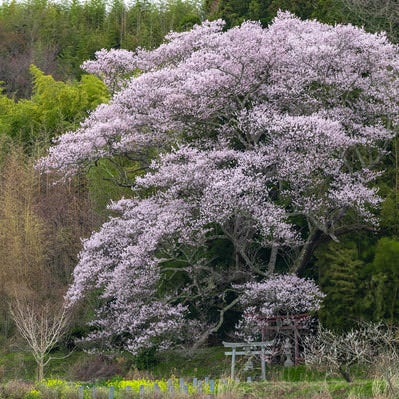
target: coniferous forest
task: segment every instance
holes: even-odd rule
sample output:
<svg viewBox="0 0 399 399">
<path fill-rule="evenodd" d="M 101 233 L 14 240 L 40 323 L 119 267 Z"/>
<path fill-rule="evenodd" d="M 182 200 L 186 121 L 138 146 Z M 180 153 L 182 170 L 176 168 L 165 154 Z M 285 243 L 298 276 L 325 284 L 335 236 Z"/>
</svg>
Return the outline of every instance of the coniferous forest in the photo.
<svg viewBox="0 0 399 399">
<path fill-rule="evenodd" d="M 66 291 L 82 276 L 72 273 L 83 257 L 92 254 L 93 264 L 102 262 L 93 248 L 97 244 L 87 239 L 118 220 L 117 214 L 135 213 L 137 227 L 129 227 L 132 236 L 148 215 L 140 208 L 131 209 L 117 200 L 132 197 L 132 186 L 150 204 L 160 206 L 153 196 L 156 189 L 167 195 L 173 184 L 195 203 L 197 187 L 180 185 L 167 179 L 182 159 L 194 159 L 197 167 L 184 173 L 218 173 L 221 164 L 235 165 L 245 162 L 231 153 L 249 149 L 249 144 L 234 137 L 234 144 L 220 164 L 212 165 L 189 149 L 204 138 L 191 130 L 212 139 L 215 134 L 209 126 L 223 124 L 225 130 L 237 128 L 223 114 L 211 115 L 208 128 L 190 111 L 181 118 L 175 115 L 155 115 L 169 132 L 184 131 L 177 141 L 184 144 L 180 153 L 176 151 L 158 159 L 165 147 L 173 148 L 174 144 L 153 142 L 144 148 L 139 141 L 136 151 L 124 151 L 111 142 L 107 155 L 83 159 L 74 174 L 60 167 L 43 174 L 38 165 L 59 138 L 71 131 L 89 129 L 97 122 L 110 129 L 109 115 L 99 122 L 96 112 L 102 104 L 125 104 L 121 94 L 128 79 L 176 66 L 172 58 L 185 59 L 185 46 L 181 45 L 181 53 L 168 49 L 154 53 L 169 32 L 186 32 L 206 21 L 224 20 L 223 32 L 229 31 L 249 20 L 259 22 L 264 29 L 273 23 L 279 10 L 291 12 L 301 20 L 315 20 L 331 26 L 350 24 L 372 33 L 385 31 L 390 43 L 399 43 L 399 10 L 396 0 L 386 1 L 381 8 L 379 0 L 165 0 L 157 2 L 142 0 L 127 2 L 120 0 L 75 0 L 55 2 L 46 0 L 3 1 L 0 8 L 0 342 L 4 353 L 23 347 L 17 322 L 40 309 L 43 314 L 59 313 Z M 345 205 L 345 224 L 336 218 L 337 228 L 312 230 L 308 219 L 301 215 L 292 216 L 289 223 L 309 237 L 307 251 L 297 252 L 285 240 L 281 247 L 264 245 L 251 228 L 243 228 L 238 236 L 212 222 L 207 223 L 208 232 L 192 236 L 204 242 L 196 249 L 183 233 L 178 246 L 165 239 L 156 256 L 163 261 L 161 278 L 148 272 L 147 292 L 134 294 L 161 296 L 180 290 L 172 311 L 169 303 L 156 302 L 174 324 L 185 306 L 199 322 L 192 327 L 198 331 L 205 325 L 213 325 L 200 336 L 187 332 L 194 340 L 190 345 L 212 345 L 231 338 L 231 333 L 241 316 L 235 291 L 224 283 L 230 277 L 233 284 L 246 283 L 242 270 L 255 276 L 268 276 L 258 264 L 264 263 L 276 273 L 284 274 L 294 270 L 299 277 L 314 280 L 325 295 L 317 316 L 323 326 L 338 333 L 346 332 L 359 322 L 384 322 L 395 327 L 399 322 L 399 145 L 395 123 L 386 115 L 378 115 L 378 127 L 383 123 L 392 134 L 367 148 L 349 149 L 351 166 L 356 173 L 362 165 L 381 171 L 367 181 L 367 187 L 381 199 L 371 211 L 373 223 L 366 222 Z M 112 302 L 114 288 L 109 285 L 109 297 L 100 295 L 98 285 L 68 315 L 68 327 L 56 349 L 67 352 L 78 345 L 79 350 L 97 345 L 96 339 L 77 345 L 76 340 L 95 334 L 101 322 L 91 324 L 100 302 L 103 310 Z M 353 110 L 360 94 L 354 90 L 338 96 L 329 88 L 309 86 L 310 93 L 320 93 L 325 104 L 340 100 Z M 107 76 L 106 56 L 102 59 L 100 49 L 139 51 L 141 64 L 132 58 L 110 60 L 121 69 Z M 112 347 L 119 351 L 126 349 L 123 332 L 107 337 L 95 349 L 108 353 Z M 274 203 L 291 209 L 282 187 L 288 180 L 281 179 L 279 188 L 272 179 L 267 182 Z M 190 43 L 177 34 L 172 39 L 196 48 L 205 45 L 195 36 Z M 108 241 L 102 242 L 101 253 L 113 254 L 113 237 L 111 232 Z M 323 170 L 327 185 L 334 184 L 334 176 Z M 97 58 L 100 68 L 81 65 Z M 194 278 L 193 264 L 200 265 L 201 272 Z M 154 132 L 147 126 L 140 132 L 149 136 Z M 164 222 L 171 226 L 181 215 L 176 211 L 175 219 Z M 158 168 L 150 180 L 144 173 Z M 150 104 L 153 110 L 159 105 L 155 97 Z M 111 268 L 98 278 L 106 281 Z M 154 210 L 152 217 L 158 219 L 161 211 Z M 113 318 L 105 327 L 112 332 Z M 148 356 L 152 349 L 150 344 L 143 353 Z M 143 94 L 137 89 L 137 104 Z M 280 108 L 291 112 L 290 104 Z M 243 116 L 237 123 L 249 123 Z M 319 195 L 325 187 L 321 185 L 316 190 Z M 153 61 L 151 53 L 159 57 L 159 61 Z M 222 89 L 214 95 L 224 97 Z M 144 300 L 141 307 L 151 309 Z M 123 142 L 121 134 L 115 142 Z M 126 291 L 131 286 L 126 279 Z M 203 71 L 198 67 L 198 77 Z"/>
</svg>

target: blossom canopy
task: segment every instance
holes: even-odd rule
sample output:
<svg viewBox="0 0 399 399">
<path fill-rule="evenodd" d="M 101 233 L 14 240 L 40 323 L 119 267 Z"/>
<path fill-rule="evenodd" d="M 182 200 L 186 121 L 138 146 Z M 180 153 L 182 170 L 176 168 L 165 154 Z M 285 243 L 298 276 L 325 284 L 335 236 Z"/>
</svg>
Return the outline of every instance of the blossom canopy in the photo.
<svg viewBox="0 0 399 399">
<path fill-rule="evenodd" d="M 280 12 L 268 28 L 251 21 L 223 32 L 223 21 L 205 22 L 187 32 L 170 34 L 159 48 L 149 51 L 103 50 L 97 53 L 97 58 L 84 64 L 86 70 L 103 78 L 112 93 L 111 101 L 98 107 L 76 131 L 63 134 L 37 166 L 47 171 L 55 170 L 67 177 L 102 158 L 126 157 L 139 163 L 146 171 L 132 181 L 132 196 L 111 204 L 116 214 L 100 230 L 84 241 L 68 297 L 73 304 L 95 288 L 101 297 L 96 320 L 100 336 L 109 340 L 116 334 L 124 346 L 134 352 L 142 345 L 147 347 L 180 329 L 187 317 L 202 324 L 205 336 L 222 328 L 226 316 L 239 302 L 236 285 L 269 277 L 283 269 L 296 273 L 305 267 L 321 235 L 331 239 L 362 224 L 377 223 L 373 212 L 381 201 L 373 183 L 380 174 L 378 166 L 398 125 L 399 71 L 399 47 L 389 43 L 384 34 L 371 34 L 350 25 L 331 26 L 314 21 L 303 21 L 288 13 Z M 292 291 L 293 309 L 305 306 Z M 151 310 L 141 313 L 140 306 Z"/>
</svg>

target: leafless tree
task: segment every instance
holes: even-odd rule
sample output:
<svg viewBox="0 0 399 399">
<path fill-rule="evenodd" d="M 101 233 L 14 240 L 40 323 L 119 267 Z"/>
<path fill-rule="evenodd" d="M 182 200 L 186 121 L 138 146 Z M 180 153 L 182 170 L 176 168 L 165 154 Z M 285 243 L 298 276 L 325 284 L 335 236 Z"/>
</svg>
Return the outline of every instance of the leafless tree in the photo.
<svg viewBox="0 0 399 399">
<path fill-rule="evenodd" d="M 17 297 L 10 305 L 10 313 L 20 334 L 26 341 L 33 355 L 37 365 L 37 377 L 40 382 L 44 377 L 44 368 L 52 358 L 49 353 L 66 331 L 69 323 L 70 313 L 62 304 L 53 304 L 49 302 L 42 302 L 38 303 L 34 301 Z"/>
<path fill-rule="evenodd" d="M 334 373 L 339 372 L 349 383 L 353 377 L 350 374 L 351 367 L 356 364 L 365 366 L 377 376 L 385 380 L 391 393 L 397 395 L 398 389 L 395 383 L 399 372 L 399 333 L 398 329 L 381 323 L 363 323 L 357 328 L 341 334 L 338 334 L 330 330 L 320 327 L 318 332 L 314 337 L 309 337 L 305 342 L 305 361 L 307 365 L 328 372 Z"/>
</svg>

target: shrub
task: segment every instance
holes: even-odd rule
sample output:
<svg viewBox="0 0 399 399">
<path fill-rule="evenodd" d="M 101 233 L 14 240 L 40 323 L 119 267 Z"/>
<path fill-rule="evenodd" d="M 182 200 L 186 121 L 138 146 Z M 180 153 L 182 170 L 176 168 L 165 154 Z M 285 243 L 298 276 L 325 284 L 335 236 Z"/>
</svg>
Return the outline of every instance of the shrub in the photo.
<svg viewBox="0 0 399 399">
<path fill-rule="evenodd" d="M 1 392 L 1 396 L 8 399 L 25 399 L 26 395 L 31 391 L 34 389 L 34 385 L 31 383 L 26 382 L 18 380 L 12 380 L 2 386 Z"/>
</svg>

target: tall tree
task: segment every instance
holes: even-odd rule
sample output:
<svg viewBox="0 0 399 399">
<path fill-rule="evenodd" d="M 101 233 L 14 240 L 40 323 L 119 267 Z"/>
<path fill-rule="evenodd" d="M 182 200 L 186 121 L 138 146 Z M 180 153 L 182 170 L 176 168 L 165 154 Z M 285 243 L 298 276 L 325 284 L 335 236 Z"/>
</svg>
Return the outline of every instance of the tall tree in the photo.
<svg viewBox="0 0 399 399">
<path fill-rule="evenodd" d="M 354 242 L 344 241 L 340 243 L 332 242 L 326 246 L 319 248 L 316 255 L 317 259 L 316 264 L 318 271 L 318 278 L 321 288 L 326 295 L 319 316 L 323 326 L 327 328 L 342 331 L 352 328 L 355 323 L 361 321 L 364 309 L 368 307 L 364 302 L 365 293 L 370 285 L 369 278 L 365 278 L 365 263 L 359 255 L 359 251 Z"/>
<path fill-rule="evenodd" d="M 374 300 L 373 315 L 376 320 L 384 319 L 391 324 L 395 324 L 399 318 L 399 309 L 398 305 L 399 293 L 399 271 L 398 267 L 399 245 L 399 240 L 385 237 L 377 242 L 374 259 L 372 263 L 372 296 Z"/>
<path fill-rule="evenodd" d="M 86 69 L 103 77 L 115 92 L 110 103 L 97 108 L 77 131 L 64 134 L 38 166 L 70 176 L 80 168 L 101 159 L 124 155 L 148 169 L 134 183 L 133 198 L 114 203 L 111 208 L 120 215 L 112 218 L 84 244 L 68 297 L 73 303 L 95 288 L 103 300 L 98 311 L 99 337 L 118 337 L 118 342 L 133 351 L 142 345 L 158 344 L 151 313 L 140 313 L 141 335 L 134 328 L 137 318 L 137 297 L 145 298 L 150 309 L 164 309 L 164 326 L 179 326 L 173 321 L 177 311 L 183 317 L 185 308 L 207 325 L 203 337 L 218 330 L 227 314 L 237 303 L 236 284 L 269 276 L 282 268 L 299 273 L 307 267 L 309 258 L 321 237 L 333 239 L 374 220 L 372 211 L 380 202 L 376 189 L 369 186 L 380 173 L 372 171 L 384 155 L 384 143 L 390 139 L 398 122 L 399 60 L 397 48 L 382 35 L 372 35 L 352 26 L 329 26 L 313 21 L 302 21 L 288 13 L 280 13 L 268 28 L 249 22 L 223 33 L 223 22 L 205 23 L 189 32 L 169 34 L 165 44 L 152 51 L 140 51 L 135 54 L 124 51 L 99 52 L 97 60 L 85 64 Z M 208 255 L 214 242 L 224 242 L 230 251 L 230 262 L 222 263 Z M 162 153 L 149 165 L 148 156 Z"/>
</svg>

